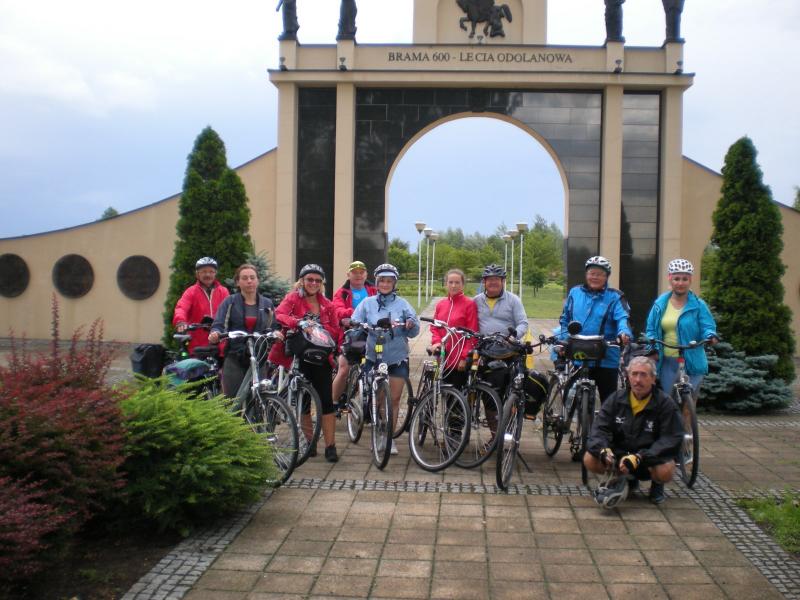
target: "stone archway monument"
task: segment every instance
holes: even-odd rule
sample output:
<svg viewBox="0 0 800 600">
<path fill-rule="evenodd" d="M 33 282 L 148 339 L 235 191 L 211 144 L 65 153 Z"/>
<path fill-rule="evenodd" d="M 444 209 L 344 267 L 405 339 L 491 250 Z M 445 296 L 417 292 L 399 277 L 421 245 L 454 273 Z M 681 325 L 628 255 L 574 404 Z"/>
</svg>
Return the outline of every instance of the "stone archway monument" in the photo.
<svg viewBox="0 0 800 600">
<path fill-rule="evenodd" d="M 545 144 L 563 174 L 566 203 L 566 266 L 570 286 L 581 280 L 585 258 L 601 252 L 615 267 L 610 284 L 625 289 L 639 324 L 657 291 L 664 257 L 678 256 L 681 248 L 682 98 L 694 77 L 683 72 L 683 41 L 673 33 L 659 48 L 626 47 L 622 33 L 622 0 L 606 0 L 606 20 L 598 24 L 598 39 L 606 31 L 606 42 L 598 46 L 552 46 L 547 44 L 547 0 L 415 0 L 413 44 L 358 44 L 355 38 L 355 1 L 344 0 L 336 45 L 303 46 L 291 35 L 280 41 L 280 66 L 269 74 L 279 93 L 275 221 L 275 265 L 281 274 L 291 278 L 302 263 L 319 261 L 331 275 L 343 275 L 354 256 L 373 265 L 385 259 L 387 248 L 386 208 L 387 182 L 398 158 L 421 131 L 458 115 L 492 115 L 517 124 Z"/>
</svg>

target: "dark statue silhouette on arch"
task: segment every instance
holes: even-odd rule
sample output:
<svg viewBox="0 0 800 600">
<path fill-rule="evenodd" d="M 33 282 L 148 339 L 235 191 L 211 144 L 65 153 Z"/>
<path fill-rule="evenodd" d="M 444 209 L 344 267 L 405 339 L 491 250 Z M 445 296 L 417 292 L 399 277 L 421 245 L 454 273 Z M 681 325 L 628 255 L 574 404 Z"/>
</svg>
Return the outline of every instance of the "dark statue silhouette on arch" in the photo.
<svg viewBox="0 0 800 600">
<path fill-rule="evenodd" d="M 510 22 L 512 21 L 512 14 L 507 4 L 496 5 L 494 0 L 456 0 L 457 4 L 466 15 L 459 20 L 460 29 L 467 30 L 465 23 L 470 20 L 471 26 L 469 38 L 474 38 L 476 27 L 479 23 L 486 23 L 483 30 L 484 36 L 493 37 L 505 37 L 502 21 L 503 18 Z"/>
<path fill-rule="evenodd" d="M 283 9 L 282 13 L 283 27 L 283 31 L 278 39 L 281 40 L 297 40 L 297 33 L 299 26 L 297 17 L 296 0 L 279 0 L 275 11 Z"/>
</svg>

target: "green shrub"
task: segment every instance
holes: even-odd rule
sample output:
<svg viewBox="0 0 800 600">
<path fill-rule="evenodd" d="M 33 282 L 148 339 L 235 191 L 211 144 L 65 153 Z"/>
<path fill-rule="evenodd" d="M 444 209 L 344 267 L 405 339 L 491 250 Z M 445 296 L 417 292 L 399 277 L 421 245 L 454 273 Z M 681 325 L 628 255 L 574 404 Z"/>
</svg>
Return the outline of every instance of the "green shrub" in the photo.
<svg viewBox="0 0 800 600">
<path fill-rule="evenodd" d="M 129 514 L 154 521 L 160 530 L 172 529 L 186 536 L 195 525 L 230 512 L 259 498 L 267 482 L 275 479 L 276 475 L 269 448 L 263 439 L 247 427 L 243 420 L 231 413 L 225 399 L 197 400 L 184 392 L 165 387 L 160 380 L 139 383 L 139 387 L 121 404 L 129 434 L 127 445 L 129 457 L 124 466 L 128 479 L 126 502 Z"/>
<path fill-rule="evenodd" d="M 776 355 L 746 356 L 744 352 L 734 350 L 729 343 L 720 343 L 714 346 L 715 353 L 709 356 L 709 372 L 702 384 L 698 406 L 727 411 L 752 413 L 783 408 L 789 405 L 792 400 L 791 390 L 782 379 L 769 377 L 778 359 Z"/>
</svg>

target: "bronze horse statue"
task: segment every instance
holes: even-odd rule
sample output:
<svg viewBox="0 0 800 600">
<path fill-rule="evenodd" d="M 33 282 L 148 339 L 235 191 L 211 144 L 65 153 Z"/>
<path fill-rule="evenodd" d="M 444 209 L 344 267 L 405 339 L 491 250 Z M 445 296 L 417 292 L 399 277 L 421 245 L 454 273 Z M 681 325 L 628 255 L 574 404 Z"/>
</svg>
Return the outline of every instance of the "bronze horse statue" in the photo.
<svg viewBox="0 0 800 600">
<path fill-rule="evenodd" d="M 471 21 L 471 31 L 468 38 L 473 38 L 475 34 L 475 30 L 478 23 L 486 23 L 483 32 L 485 36 L 495 37 L 500 36 L 505 37 L 502 24 L 503 17 L 510 22 L 512 21 L 512 14 L 507 4 L 495 5 L 495 0 L 456 0 L 457 4 L 467 16 L 461 18 L 459 22 L 460 28 L 466 31 L 466 21 Z"/>
</svg>

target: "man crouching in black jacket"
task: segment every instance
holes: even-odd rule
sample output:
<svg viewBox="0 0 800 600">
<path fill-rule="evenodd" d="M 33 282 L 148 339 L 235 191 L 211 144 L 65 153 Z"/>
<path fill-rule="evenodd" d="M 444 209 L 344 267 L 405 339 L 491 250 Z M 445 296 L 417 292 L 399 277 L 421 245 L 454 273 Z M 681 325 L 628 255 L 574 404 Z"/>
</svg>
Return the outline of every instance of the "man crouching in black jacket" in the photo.
<svg viewBox="0 0 800 600">
<path fill-rule="evenodd" d="M 632 359 L 627 370 L 631 390 L 618 390 L 604 401 L 594 421 L 587 445 L 587 452 L 584 456 L 584 464 L 589 471 L 601 474 L 616 465 L 622 475 L 633 474 L 637 480 L 652 480 L 649 497 L 653 503 L 660 504 L 665 501 L 664 484 L 672 479 L 684 433 L 682 422 L 675 402 L 656 387 L 656 368 L 654 362 L 645 357 L 637 357 Z"/>
</svg>

